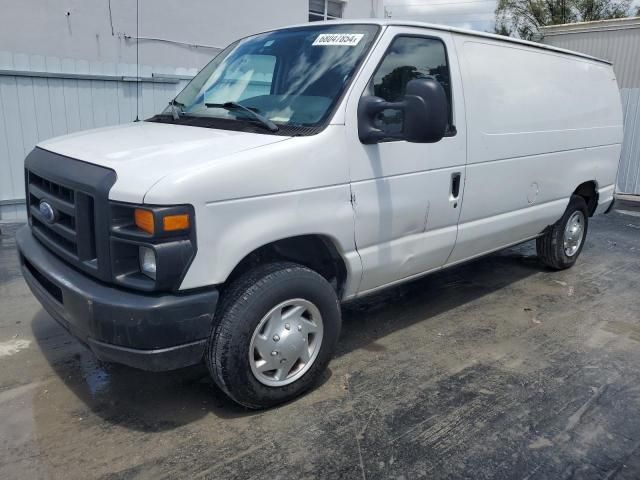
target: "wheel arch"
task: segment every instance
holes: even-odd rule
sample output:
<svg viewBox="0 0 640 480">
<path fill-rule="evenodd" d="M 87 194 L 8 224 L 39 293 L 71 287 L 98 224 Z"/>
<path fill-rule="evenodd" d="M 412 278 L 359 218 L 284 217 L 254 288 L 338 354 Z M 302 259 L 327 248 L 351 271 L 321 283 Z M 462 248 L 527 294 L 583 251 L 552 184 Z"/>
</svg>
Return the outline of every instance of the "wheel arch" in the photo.
<svg viewBox="0 0 640 480">
<path fill-rule="evenodd" d="M 321 234 L 301 234 L 272 241 L 256 248 L 241 259 L 233 269 L 225 281 L 225 285 L 231 283 L 241 275 L 256 266 L 277 261 L 289 261 L 303 265 L 315 271 L 325 278 L 334 288 L 339 298 L 341 298 L 347 282 L 348 273 L 347 264 L 336 243 L 331 237 Z"/>
<path fill-rule="evenodd" d="M 589 216 L 593 216 L 593 215 L 596 210 L 598 203 L 599 198 L 597 181 L 592 180 L 581 183 L 574 191 L 572 195 L 577 195 L 582 197 L 586 201 Z"/>
</svg>

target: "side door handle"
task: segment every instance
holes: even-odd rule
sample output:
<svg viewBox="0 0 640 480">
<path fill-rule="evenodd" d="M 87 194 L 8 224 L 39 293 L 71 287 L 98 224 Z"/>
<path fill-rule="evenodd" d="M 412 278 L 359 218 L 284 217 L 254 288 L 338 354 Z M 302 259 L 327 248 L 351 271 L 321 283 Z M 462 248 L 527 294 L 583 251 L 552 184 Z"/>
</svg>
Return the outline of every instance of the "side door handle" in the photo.
<svg viewBox="0 0 640 480">
<path fill-rule="evenodd" d="M 460 191 L 461 176 L 461 172 L 454 172 L 451 176 L 451 186 L 450 201 L 453 202 L 453 207 L 456 208 L 458 203 L 458 199 Z"/>
</svg>

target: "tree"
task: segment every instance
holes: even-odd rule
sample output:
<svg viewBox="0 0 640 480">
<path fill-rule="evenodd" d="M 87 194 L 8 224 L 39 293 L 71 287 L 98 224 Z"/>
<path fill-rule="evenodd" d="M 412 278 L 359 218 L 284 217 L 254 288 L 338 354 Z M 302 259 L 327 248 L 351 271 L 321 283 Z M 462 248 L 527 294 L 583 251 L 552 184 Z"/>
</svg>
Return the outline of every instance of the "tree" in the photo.
<svg viewBox="0 0 640 480">
<path fill-rule="evenodd" d="M 495 28 L 495 33 L 510 36 L 516 36 L 530 40 L 534 38 L 544 26 L 578 22 L 600 20 L 625 17 L 629 15 L 632 0 L 499 0 L 495 12 L 496 17 Z"/>
<path fill-rule="evenodd" d="M 374 94 L 379 97 L 383 98 L 388 101 L 398 101 L 404 94 L 404 89 L 408 81 L 423 77 L 415 66 L 401 66 L 394 69 L 383 77 L 381 83 L 374 85 Z"/>
<path fill-rule="evenodd" d="M 618 18 L 623 18 L 628 16 L 630 12 L 630 7 L 631 1 L 618 1 L 596 0 L 577 0 L 575 3 L 575 8 L 578 15 L 579 21 L 593 21 Z"/>
</svg>

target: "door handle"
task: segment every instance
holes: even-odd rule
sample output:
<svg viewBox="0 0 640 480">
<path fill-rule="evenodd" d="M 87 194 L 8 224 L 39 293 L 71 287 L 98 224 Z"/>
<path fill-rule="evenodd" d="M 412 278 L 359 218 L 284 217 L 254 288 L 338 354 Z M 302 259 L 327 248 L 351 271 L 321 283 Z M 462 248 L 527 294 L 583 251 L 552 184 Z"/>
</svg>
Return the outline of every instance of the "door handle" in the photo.
<svg viewBox="0 0 640 480">
<path fill-rule="evenodd" d="M 459 172 L 454 172 L 451 176 L 451 190 L 450 199 L 453 203 L 453 207 L 456 208 L 457 206 L 459 194 L 460 193 L 461 173 Z"/>
</svg>

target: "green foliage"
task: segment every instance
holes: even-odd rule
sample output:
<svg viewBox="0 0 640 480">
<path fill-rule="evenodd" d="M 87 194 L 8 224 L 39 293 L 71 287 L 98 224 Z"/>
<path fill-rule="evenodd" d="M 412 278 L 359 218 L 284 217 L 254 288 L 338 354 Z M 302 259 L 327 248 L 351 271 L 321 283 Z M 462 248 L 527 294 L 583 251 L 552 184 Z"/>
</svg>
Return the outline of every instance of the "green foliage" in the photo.
<svg viewBox="0 0 640 480">
<path fill-rule="evenodd" d="M 580 21 L 592 21 L 627 17 L 629 13 L 631 1 L 617 1 L 595 0 L 578 0 L 574 2 Z"/>
<path fill-rule="evenodd" d="M 495 12 L 496 16 L 495 33 L 510 36 L 516 36 L 529 40 L 534 39 L 539 32 L 541 27 L 560 24 L 601 20 L 625 17 L 629 15 L 632 0 L 499 0 Z"/>
</svg>

